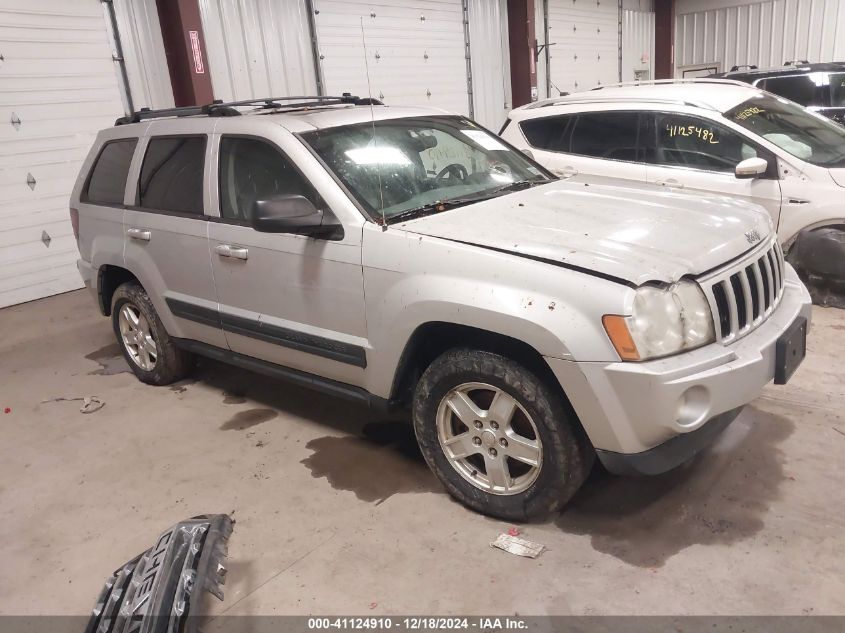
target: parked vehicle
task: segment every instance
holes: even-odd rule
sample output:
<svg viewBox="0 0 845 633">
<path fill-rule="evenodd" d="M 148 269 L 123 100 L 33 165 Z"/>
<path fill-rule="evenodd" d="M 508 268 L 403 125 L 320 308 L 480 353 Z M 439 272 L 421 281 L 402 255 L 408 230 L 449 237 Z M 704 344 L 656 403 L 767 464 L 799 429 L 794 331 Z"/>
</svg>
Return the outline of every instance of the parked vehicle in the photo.
<svg viewBox="0 0 845 633">
<path fill-rule="evenodd" d="M 714 79 L 718 77 L 744 82 L 777 95 L 781 96 L 821 114 L 841 124 L 845 124 L 845 62 L 819 63 L 810 63 L 806 61 L 789 62 L 781 68 L 767 69 L 758 69 L 755 65 L 741 69 L 735 66 L 729 72 L 711 75 Z"/>
<path fill-rule="evenodd" d="M 584 182 L 632 185 L 642 182 L 674 192 L 721 194 L 764 206 L 773 219 L 783 248 L 799 271 L 845 282 L 845 128 L 782 98 L 738 82 L 713 79 L 700 79 L 608 87 L 540 101 L 512 111 L 500 135 L 562 178 Z M 824 257 L 797 257 L 799 253 L 824 252 Z M 807 248 L 792 249 L 800 238 Z"/>
<path fill-rule="evenodd" d="M 424 458 L 452 495 L 474 509 L 511 520 L 533 517 L 559 509 L 584 482 L 596 455 L 613 472 L 661 473 L 687 460 L 724 428 L 769 382 L 784 383 L 803 359 L 810 306 L 807 291 L 782 256 L 771 219 L 753 206 L 726 199 L 706 202 L 657 190 L 640 193 L 559 181 L 529 158 L 468 119 L 432 109 L 389 107 L 346 96 L 291 103 L 271 99 L 236 117 L 248 104 L 214 104 L 203 108 L 139 113 L 100 133 L 76 180 L 70 208 L 81 256 L 78 267 L 138 379 L 157 386 L 172 383 L 190 370 L 192 353 L 204 355 L 382 409 L 408 406 Z"/>
</svg>

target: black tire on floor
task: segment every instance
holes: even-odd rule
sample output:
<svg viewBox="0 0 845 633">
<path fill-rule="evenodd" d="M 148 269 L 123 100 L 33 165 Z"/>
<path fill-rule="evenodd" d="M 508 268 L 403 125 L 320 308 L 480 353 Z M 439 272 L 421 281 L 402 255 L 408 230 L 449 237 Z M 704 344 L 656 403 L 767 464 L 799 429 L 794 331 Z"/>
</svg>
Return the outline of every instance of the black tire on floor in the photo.
<svg viewBox="0 0 845 633">
<path fill-rule="evenodd" d="M 185 377 L 193 365 L 193 358 L 191 354 L 175 346 L 160 320 L 148 295 L 142 286 L 135 282 L 127 282 L 118 287 L 115 291 L 112 299 L 111 320 L 116 339 L 129 366 L 138 379 L 145 383 L 158 386 L 171 384 Z M 134 361 L 125 345 L 120 331 L 119 318 L 120 311 L 127 303 L 135 307 L 144 317 L 149 325 L 150 334 L 156 344 L 157 356 L 153 370 L 145 370 Z"/>
<path fill-rule="evenodd" d="M 453 497 L 476 511 L 505 520 L 524 521 L 542 518 L 561 509 L 585 481 L 595 460 L 595 454 L 581 427 L 559 394 L 533 373 L 513 360 L 494 353 L 470 349 L 452 349 L 439 356 L 427 369 L 416 386 L 413 404 L 413 420 L 416 436 L 427 463 Z M 542 444 L 542 464 L 536 480 L 524 491 L 511 495 L 493 494 L 476 487 L 456 471 L 442 449 L 438 438 L 436 418 L 440 402 L 454 387 L 471 382 L 485 383 L 501 389 L 516 399 L 534 421 Z"/>
</svg>

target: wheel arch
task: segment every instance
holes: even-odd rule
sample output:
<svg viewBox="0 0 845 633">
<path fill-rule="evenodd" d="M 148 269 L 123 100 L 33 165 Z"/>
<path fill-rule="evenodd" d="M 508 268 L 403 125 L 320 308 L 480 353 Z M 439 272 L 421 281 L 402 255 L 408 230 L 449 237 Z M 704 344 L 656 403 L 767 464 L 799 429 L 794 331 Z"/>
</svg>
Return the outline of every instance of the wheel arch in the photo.
<svg viewBox="0 0 845 633">
<path fill-rule="evenodd" d="M 105 316 L 111 316 L 111 308 L 112 298 L 116 289 L 122 284 L 133 281 L 141 285 L 137 277 L 127 269 L 120 266 L 105 264 L 98 267 L 97 282 L 97 291 L 98 305 L 101 313 Z"/>
<path fill-rule="evenodd" d="M 503 355 L 521 364 L 534 373 L 559 395 L 575 420 L 577 418 L 568 397 L 548 364 L 538 350 L 528 343 L 510 336 L 473 326 L 441 321 L 433 321 L 419 325 L 411 335 L 402 352 L 394 375 L 390 397 L 391 401 L 406 404 L 410 402 L 416 383 L 427 367 L 439 356 L 448 350 L 462 347 L 482 350 Z"/>
</svg>

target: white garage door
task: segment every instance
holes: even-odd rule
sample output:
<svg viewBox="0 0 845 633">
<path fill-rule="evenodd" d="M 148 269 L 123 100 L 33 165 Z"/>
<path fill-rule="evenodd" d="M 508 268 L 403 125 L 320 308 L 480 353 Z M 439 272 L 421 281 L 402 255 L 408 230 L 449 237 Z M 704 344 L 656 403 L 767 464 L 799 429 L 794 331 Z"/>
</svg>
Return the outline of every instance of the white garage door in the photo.
<svg viewBox="0 0 845 633">
<path fill-rule="evenodd" d="M 68 200 L 80 165 L 99 129 L 111 125 L 123 110 L 101 2 L 95 0 L 0 0 L 0 195 L 0 308 L 81 287 L 75 263 L 78 254 L 69 219 Z"/>
<path fill-rule="evenodd" d="M 619 6 L 617 0 L 548 0 L 548 40 L 552 45 L 549 52 L 550 64 L 551 95 L 556 95 L 558 90 L 565 92 L 573 92 L 592 88 L 598 85 L 619 82 Z"/>
<path fill-rule="evenodd" d="M 462 0 L 380 0 L 376 2 L 341 0 L 314 0 L 316 30 L 326 94 L 336 95 L 346 91 L 365 97 L 368 93 L 362 36 L 362 20 L 366 46 L 372 95 L 391 105 L 429 105 L 468 115 L 469 107 Z"/>
</svg>

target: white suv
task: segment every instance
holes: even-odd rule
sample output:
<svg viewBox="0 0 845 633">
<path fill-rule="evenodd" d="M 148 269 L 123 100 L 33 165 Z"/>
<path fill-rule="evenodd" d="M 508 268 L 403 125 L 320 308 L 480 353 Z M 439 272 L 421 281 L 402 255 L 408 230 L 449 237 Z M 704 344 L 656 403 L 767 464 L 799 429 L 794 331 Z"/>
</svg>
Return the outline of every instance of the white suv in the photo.
<svg viewBox="0 0 845 633">
<path fill-rule="evenodd" d="M 646 183 L 675 192 L 724 194 L 763 205 L 774 220 L 783 249 L 788 252 L 803 231 L 802 240 L 824 236 L 828 242 L 823 249 L 829 256 L 831 243 L 839 253 L 824 264 L 831 273 L 841 268 L 845 247 L 842 231 L 845 215 L 845 128 L 786 99 L 739 82 L 709 79 L 605 87 L 530 104 L 513 111 L 500 134 L 508 142 L 520 148 L 563 179 L 631 185 Z"/>
</svg>

